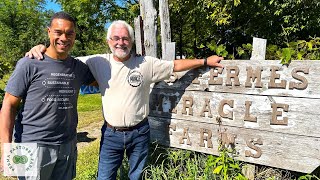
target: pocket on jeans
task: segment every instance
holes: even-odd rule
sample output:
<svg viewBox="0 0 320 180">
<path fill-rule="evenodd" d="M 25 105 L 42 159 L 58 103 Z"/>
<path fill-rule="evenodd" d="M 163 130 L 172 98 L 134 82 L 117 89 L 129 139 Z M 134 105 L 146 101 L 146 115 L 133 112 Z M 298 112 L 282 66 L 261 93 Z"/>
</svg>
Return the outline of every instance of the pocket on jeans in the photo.
<svg viewBox="0 0 320 180">
<path fill-rule="evenodd" d="M 105 137 L 109 137 L 113 135 L 114 134 L 114 130 L 112 129 L 107 127 L 105 130 L 104 135 Z"/>
</svg>

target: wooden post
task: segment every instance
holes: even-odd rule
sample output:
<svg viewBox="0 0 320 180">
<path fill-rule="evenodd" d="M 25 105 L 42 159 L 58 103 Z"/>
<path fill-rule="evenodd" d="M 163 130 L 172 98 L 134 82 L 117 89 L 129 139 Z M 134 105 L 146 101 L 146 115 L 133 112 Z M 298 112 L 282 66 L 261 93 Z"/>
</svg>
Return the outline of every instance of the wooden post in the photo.
<svg viewBox="0 0 320 180">
<path fill-rule="evenodd" d="M 171 42 L 171 36 L 170 21 L 168 4 L 168 0 L 159 0 L 159 12 L 160 16 L 161 32 L 162 53 L 162 59 L 166 59 L 166 43 Z M 174 57 L 173 59 L 175 59 Z"/>
<path fill-rule="evenodd" d="M 167 60 L 175 60 L 175 42 L 168 42 L 167 44 L 166 42 L 165 48 L 165 52 L 166 52 L 162 58 L 162 59 Z"/>
<path fill-rule="evenodd" d="M 267 41 L 266 39 L 256 38 L 254 36 L 253 41 L 253 46 L 252 55 L 250 59 L 251 60 L 265 60 L 266 51 L 266 47 Z"/>
<path fill-rule="evenodd" d="M 139 0 L 140 10 L 140 16 L 143 18 L 141 19 L 145 19 L 145 9 L 144 0 Z"/>
<path fill-rule="evenodd" d="M 250 60 L 261 61 L 261 60 L 265 60 L 266 52 L 266 47 L 267 41 L 266 39 L 258 38 L 254 37 L 253 40 L 253 44 L 252 55 L 250 59 Z M 247 165 L 243 166 L 242 172 L 247 179 L 248 177 L 248 180 L 254 180 L 255 174 L 255 165 L 251 164 L 245 164 Z"/>
<path fill-rule="evenodd" d="M 144 15 L 141 16 L 145 19 L 143 19 L 144 39 L 144 44 L 146 55 L 149 56 L 157 57 L 157 51 L 156 32 L 157 27 L 156 25 L 156 21 L 157 13 L 153 3 L 153 0 L 144 0 L 146 1 L 141 0 L 140 3 L 141 1 L 143 6 L 144 4 Z"/>
<path fill-rule="evenodd" d="M 141 16 L 138 16 L 138 17 L 134 19 L 134 23 L 135 37 L 136 53 L 137 54 L 141 55 L 145 55 L 145 50 L 143 44 L 144 40 L 143 25 L 143 21 Z"/>
</svg>

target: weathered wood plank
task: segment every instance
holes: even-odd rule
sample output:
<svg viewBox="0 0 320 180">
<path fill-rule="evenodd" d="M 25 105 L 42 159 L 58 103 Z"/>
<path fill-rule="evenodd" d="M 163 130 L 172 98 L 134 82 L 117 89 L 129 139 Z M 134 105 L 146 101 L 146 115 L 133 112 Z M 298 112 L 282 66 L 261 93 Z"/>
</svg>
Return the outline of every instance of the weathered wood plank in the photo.
<svg viewBox="0 0 320 180">
<path fill-rule="evenodd" d="M 145 52 L 147 56 L 157 57 L 157 43 L 156 39 L 157 25 L 156 26 L 157 13 L 156 9 L 155 9 L 153 1 L 147 0 L 145 1 L 144 1 L 142 5 L 144 5 L 144 14 L 143 18 L 144 30 L 144 42 Z"/>
<path fill-rule="evenodd" d="M 144 40 L 143 27 L 143 23 L 142 18 L 143 17 L 139 16 L 138 17 L 134 19 L 134 24 L 135 38 L 136 54 L 143 55 L 145 55 L 143 44 L 144 44 Z"/>
<path fill-rule="evenodd" d="M 168 4 L 168 0 L 159 0 L 159 11 L 161 30 L 161 35 L 162 53 L 162 58 L 165 59 L 166 59 L 167 50 L 166 46 L 166 42 L 167 43 L 171 42 L 171 35 L 170 22 L 169 9 Z"/>
<path fill-rule="evenodd" d="M 252 55 L 250 59 L 251 60 L 265 60 L 266 53 L 267 39 L 258 38 L 254 37 L 253 40 L 253 45 L 252 43 L 253 48 L 252 51 Z"/>
<path fill-rule="evenodd" d="M 166 43 L 165 50 L 166 48 L 165 52 L 166 52 L 164 56 L 163 57 L 164 60 L 168 60 L 172 61 L 175 60 L 175 42 L 169 42 L 171 43 Z"/>
<path fill-rule="evenodd" d="M 150 98 L 150 115 L 153 139 L 157 140 L 162 144 L 174 147 L 186 149 L 218 155 L 218 130 L 222 132 L 226 130 L 231 133 L 231 139 L 235 137 L 235 146 L 239 154 L 238 159 L 246 162 L 265 165 L 296 171 L 310 173 L 320 165 L 320 131 L 317 130 L 320 125 L 320 121 L 316 120 L 320 117 L 320 84 L 318 78 L 320 74 L 320 61 L 294 61 L 288 66 L 283 66 L 277 61 L 237 61 L 223 60 L 224 69 L 213 69 L 205 68 L 172 75 L 169 80 L 157 84 L 152 90 Z M 212 134 L 212 141 L 203 142 L 204 137 Z M 168 126 L 171 122 L 171 131 L 168 130 Z M 188 137 L 182 141 L 180 137 Z M 252 80 L 254 76 L 258 78 L 254 81 Z M 217 118 L 221 118 L 218 123 Z"/>
<path fill-rule="evenodd" d="M 320 127 L 320 122 L 316 120 L 320 115 L 319 107 L 320 103 L 320 99 L 313 99 L 286 97 L 276 97 L 257 95 L 232 94 L 228 93 L 218 93 L 195 91 L 181 91 L 162 89 L 153 89 L 150 98 L 150 116 L 168 117 L 193 121 L 217 124 L 215 118 L 226 116 L 222 120 L 223 125 L 245 128 L 283 133 L 297 135 L 320 137 L 320 131 L 315 130 L 315 127 Z M 271 104 L 277 104 L 275 103 L 288 105 L 288 109 L 285 113 L 285 106 L 281 106 L 282 108 L 273 109 Z M 233 100 L 233 107 L 227 104 L 223 104 L 224 101 L 229 101 Z M 250 117 L 257 117 L 254 122 L 250 121 Z M 275 116 L 278 111 L 282 113 L 282 115 L 275 117 Z M 175 113 L 167 113 L 172 111 L 175 107 Z M 250 106 L 248 106 L 248 102 L 252 102 Z M 286 124 L 284 118 L 288 118 Z M 249 113 L 246 118 L 246 112 Z"/>
<path fill-rule="evenodd" d="M 221 127 L 218 125 L 211 123 L 198 122 L 183 120 L 153 117 L 150 116 L 151 134 L 152 140 L 164 145 L 211 154 L 218 155 L 218 137 L 223 135 L 218 133 L 220 132 L 225 133 L 231 141 L 234 136 L 235 146 L 238 153 L 237 159 L 248 162 L 296 171 L 310 173 L 317 167 L 320 165 L 320 138 L 287 134 L 279 132 L 274 132 L 229 126 L 224 125 Z M 209 136 L 212 132 L 212 137 Z"/>
<path fill-rule="evenodd" d="M 319 79 L 320 75 L 320 61 L 293 61 L 288 67 L 280 64 L 280 61 L 273 61 L 269 60 L 263 61 L 237 60 L 225 60 L 221 63 L 226 67 L 222 70 L 221 68 L 221 73 L 217 73 L 218 69 L 208 68 L 201 68 L 182 73 L 177 73 L 171 78 L 171 82 L 161 82 L 155 87 L 158 88 L 177 89 L 184 90 L 191 90 L 232 93 L 269 95 L 291 97 L 297 97 L 320 98 L 320 83 Z M 253 82 L 250 78 L 247 80 L 248 75 L 252 74 L 248 69 L 252 68 L 253 72 L 259 68 L 261 69 L 261 87 L 257 87 L 257 81 Z M 227 85 L 228 75 L 232 76 L 236 73 L 231 69 L 238 69 L 239 73 L 238 77 L 239 79 L 239 85 L 236 86 L 234 82 L 234 78 L 229 78 L 231 85 Z M 286 89 L 278 88 L 270 88 L 271 82 L 276 83 L 272 86 L 279 86 L 281 80 L 286 81 L 284 88 Z M 294 83 L 298 86 L 303 85 L 307 87 L 289 89 L 290 83 Z M 214 84 L 214 80 L 221 80 L 223 84 Z M 251 87 L 246 87 L 246 83 L 251 82 Z M 306 83 L 302 83 L 301 79 L 305 79 Z M 218 77 L 214 77 L 213 73 L 216 73 Z M 294 72 L 297 71 L 304 71 L 307 73 L 301 72 Z M 277 80 L 276 76 L 280 76 Z M 278 68 L 278 71 L 274 71 Z M 274 72 L 271 72 L 272 68 Z"/>
</svg>

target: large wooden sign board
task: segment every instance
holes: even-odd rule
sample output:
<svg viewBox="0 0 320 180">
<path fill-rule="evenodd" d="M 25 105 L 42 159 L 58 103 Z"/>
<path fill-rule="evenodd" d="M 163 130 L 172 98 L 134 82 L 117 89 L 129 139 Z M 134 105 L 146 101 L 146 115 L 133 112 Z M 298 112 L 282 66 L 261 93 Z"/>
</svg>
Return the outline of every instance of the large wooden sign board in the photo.
<svg viewBox="0 0 320 180">
<path fill-rule="evenodd" d="M 150 96 L 150 112 L 149 116 L 151 127 L 151 136 L 152 140 L 164 145 L 211 154 L 218 155 L 218 139 L 222 139 L 225 146 L 234 146 L 237 151 L 237 159 L 242 161 L 296 171 L 310 173 L 320 165 L 320 61 L 294 61 L 288 66 L 283 66 L 277 61 L 224 60 L 222 64 L 226 67 L 224 69 L 208 68 L 202 68 L 189 71 L 184 74 L 173 74 L 170 80 L 156 84 L 153 89 Z"/>
</svg>

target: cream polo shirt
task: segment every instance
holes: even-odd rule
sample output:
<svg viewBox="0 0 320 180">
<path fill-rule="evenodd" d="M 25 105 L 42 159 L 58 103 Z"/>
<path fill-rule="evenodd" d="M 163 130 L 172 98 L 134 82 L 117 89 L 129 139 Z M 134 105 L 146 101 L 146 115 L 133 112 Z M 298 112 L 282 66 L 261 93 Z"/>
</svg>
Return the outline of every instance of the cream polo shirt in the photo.
<svg viewBox="0 0 320 180">
<path fill-rule="evenodd" d="M 106 121 L 113 126 L 118 127 L 130 127 L 136 125 L 149 115 L 149 101 L 150 85 L 153 83 L 168 79 L 173 71 L 174 63 L 171 61 L 162 60 L 148 56 L 136 56 L 132 55 L 130 59 L 124 62 L 119 62 L 114 60 L 112 54 L 100 54 L 84 57 L 79 57 L 79 59 L 86 62 L 99 85 L 102 97 L 103 113 Z"/>
</svg>

